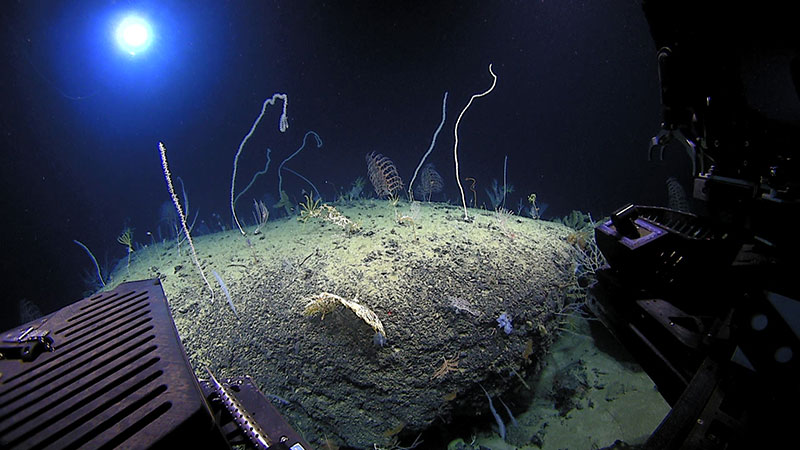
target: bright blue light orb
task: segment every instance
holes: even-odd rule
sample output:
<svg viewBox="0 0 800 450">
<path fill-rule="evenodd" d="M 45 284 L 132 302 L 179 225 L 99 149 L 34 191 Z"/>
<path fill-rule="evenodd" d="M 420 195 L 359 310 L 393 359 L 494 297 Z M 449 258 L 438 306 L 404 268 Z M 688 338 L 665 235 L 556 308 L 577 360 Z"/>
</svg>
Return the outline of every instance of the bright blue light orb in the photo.
<svg viewBox="0 0 800 450">
<path fill-rule="evenodd" d="M 147 21 L 137 16 L 128 16 L 122 20 L 116 29 L 116 38 L 118 46 L 124 51 L 132 55 L 142 52 L 149 46 L 152 40 L 152 29 Z"/>
</svg>

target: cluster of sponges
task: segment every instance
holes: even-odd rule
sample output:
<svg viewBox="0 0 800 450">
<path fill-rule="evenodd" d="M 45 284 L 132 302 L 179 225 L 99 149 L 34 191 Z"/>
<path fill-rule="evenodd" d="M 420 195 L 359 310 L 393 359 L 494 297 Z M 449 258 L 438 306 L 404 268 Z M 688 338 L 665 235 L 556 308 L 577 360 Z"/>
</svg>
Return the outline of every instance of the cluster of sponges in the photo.
<svg viewBox="0 0 800 450">
<path fill-rule="evenodd" d="M 347 217 L 332 206 L 327 204 L 323 204 L 322 209 L 323 213 L 322 218 L 327 221 L 339 226 L 349 234 L 357 233 L 361 230 L 361 226 Z"/>
<path fill-rule="evenodd" d="M 360 318 L 373 328 L 376 334 L 373 340 L 376 345 L 384 346 L 386 339 L 386 335 L 384 327 L 377 315 L 370 309 L 354 300 L 347 300 L 337 295 L 326 292 L 322 292 L 307 298 L 307 303 L 304 310 L 304 316 L 322 315 L 323 320 L 325 315 L 332 312 L 342 305 L 351 310 Z"/>
<path fill-rule="evenodd" d="M 319 218 L 332 223 L 340 227 L 348 233 L 351 234 L 357 233 L 361 230 L 361 226 L 357 223 L 348 218 L 331 205 L 325 204 L 320 205 L 320 200 L 314 200 L 307 194 L 306 202 L 300 204 L 300 215 L 297 219 L 305 224 L 310 218 Z"/>
</svg>

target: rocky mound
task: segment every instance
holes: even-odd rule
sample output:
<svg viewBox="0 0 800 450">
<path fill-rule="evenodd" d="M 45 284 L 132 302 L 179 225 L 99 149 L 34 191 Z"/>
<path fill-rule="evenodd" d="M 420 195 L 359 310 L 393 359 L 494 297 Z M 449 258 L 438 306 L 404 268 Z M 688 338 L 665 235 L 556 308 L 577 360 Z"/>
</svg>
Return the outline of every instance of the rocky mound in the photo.
<svg viewBox="0 0 800 450">
<path fill-rule="evenodd" d="M 487 397 L 495 398 L 494 407 L 501 420 L 509 420 L 497 396 L 520 385 L 526 373 L 534 369 L 550 345 L 566 306 L 576 295 L 574 251 L 566 239 L 571 230 L 558 224 L 484 211 L 470 210 L 471 221 L 463 221 L 463 210 L 449 205 L 395 205 L 380 200 L 335 207 L 354 224 L 347 225 L 322 210 L 301 222 L 294 218 L 270 221 L 259 234 L 243 237 L 237 230 L 198 237 L 194 240 L 201 263 L 216 292 L 214 304 L 192 261 L 186 244 L 156 244 L 135 254 L 130 266 L 117 269 L 118 282 L 157 276 L 161 278 L 189 358 L 201 378 L 207 365 L 220 377 L 249 375 L 272 397 L 289 422 L 314 445 L 346 445 L 359 448 L 411 443 L 419 432 L 456 414 L 483 414 L 488 422 L 494 422 Z M 330 302 L 325 309 L 306 309 L 319 295 L 334 295 L 358 306 Z M 212 274 L 213 269 L 225 282 L 239 317 L 233 312 Z M 372 322 L 356 311 L 359 307 L 374 314 Z"/>
</svg>

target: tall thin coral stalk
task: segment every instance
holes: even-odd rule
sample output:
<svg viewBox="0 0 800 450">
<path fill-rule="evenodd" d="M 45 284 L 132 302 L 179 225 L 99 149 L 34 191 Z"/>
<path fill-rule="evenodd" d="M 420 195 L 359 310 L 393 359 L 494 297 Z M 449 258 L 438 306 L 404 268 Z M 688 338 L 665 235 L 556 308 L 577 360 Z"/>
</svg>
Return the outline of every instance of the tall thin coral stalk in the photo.
<svg viewBox="0 0 800 450">
<path fill-rule="evenodd" d="M 464 212 L 464 220 L 469 220 L 464 191 L 460 178 L 459 172 L 458 149 L 458 129 L 460 121 L 463 116 L 472 103 L 474 99 L 485 96 L 491 92 L 496 85 L 497 77 L 492 70 L 492 64 L 489 64 L 488 70 L 493 78 L 493 83 L 489 89 L 482 93 L 474 94 L 459 115 L 456 121 L 454 129 L 454 135 L 455 139 L 454 148 L 455 172 L 456 180 L 460 190 Z"/>
<path fill-rule="evenodd" d="M 186 217 L 175 192 L 166 157 L 166 149 L 163 143 L 159 142 L 159 148 L 165 177 L 168 189 L 179 216 L 183 230 L 191 249 L 194 264 L 197 268 L 211 295 L 211 303 L 214 299 L 214 292 L 199 262 L 197 255 L 186 221 Z"/>
</svg>

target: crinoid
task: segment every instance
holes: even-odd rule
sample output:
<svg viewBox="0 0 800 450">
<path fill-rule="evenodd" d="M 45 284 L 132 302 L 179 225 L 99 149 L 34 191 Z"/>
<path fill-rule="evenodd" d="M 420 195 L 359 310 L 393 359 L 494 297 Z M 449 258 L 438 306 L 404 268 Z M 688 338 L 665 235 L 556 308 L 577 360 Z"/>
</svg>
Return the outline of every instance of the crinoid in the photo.
<svg viewBox="0 0 800 450">
<path fill-rule="evenodd" d="M 313 200 L 311 196 L 305 194 L 306 202 L 304 203 L 300 203 L 299 207 L 300 209 L 300 214 L 297 220 L 304 223 L 311 218 L 319 217 L 322 211 L 320 204 L 320 199 Z"/>
<path fill-rule="evenodd" d="M 458 372 L 459 370 L 458 365 L 459 361 L 458 356 L 449 359 L 445 357 L 442 364 L 436 369 L 431 377 L 433 379 L 440 378 L 444 376 L 448 373 L 452 371 Z"/>
<path fill-rule="evenodd" d="M 378 197 L 390 197 L 397 196 L 403 187 L 403 183 L 393 162 L 388 158 L 378 153 L 372 152 L 366 156 L 369 177 L 372 184 Z"/>
</svg>

